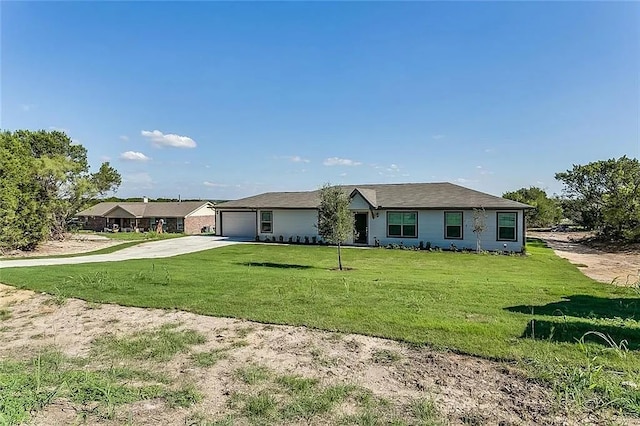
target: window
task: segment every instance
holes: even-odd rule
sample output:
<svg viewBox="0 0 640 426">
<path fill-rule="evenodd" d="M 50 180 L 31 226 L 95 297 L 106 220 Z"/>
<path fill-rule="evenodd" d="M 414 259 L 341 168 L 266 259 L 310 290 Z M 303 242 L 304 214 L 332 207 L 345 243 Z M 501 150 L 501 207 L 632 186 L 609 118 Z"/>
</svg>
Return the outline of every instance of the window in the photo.
<svg viewBox="0 0 640 426">
<path fill-rule="evenodd" d="M 417 237 L 417 212 L 387 212 L 387 233 L 389 237 Z"/>
<path fill-rule="evenodd" d="M 517 241 L 517 233 L 516 229 L 517 219 L 517 213 L 513 212 L 502 212 L 504 213 L 497 212 L 497 241 Z"/>
<path fill-rule="evenodd" d="M 459 211 L 455 212 L 444 212 L 445 230 L 445 239 L 463 239 L 463 212 Z"/>
<path fill-rule="evenodd" d="M 273 231 L 273 218 L 272 211 L 261 211 L 260 216 L 260 228 L 262 233 L 272 233 Z"/>
</svg>

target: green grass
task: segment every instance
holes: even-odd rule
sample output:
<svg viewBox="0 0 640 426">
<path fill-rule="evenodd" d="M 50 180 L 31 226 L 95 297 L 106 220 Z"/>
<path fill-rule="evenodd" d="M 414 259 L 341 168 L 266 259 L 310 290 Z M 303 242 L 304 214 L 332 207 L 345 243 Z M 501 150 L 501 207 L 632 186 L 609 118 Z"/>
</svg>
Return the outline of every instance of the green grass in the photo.
<svg viewBox="0 0 640 426">
<path fill-rule="evenodd" d="M 0 308 L 0 321 L 6 320 L 10 318 L 11 316 L 11 312 L 7 309 L 2 308 L 1 310 Z"/>
<path fill-rule="evenodd" d="M 205 343 L 206 340 L 203 335 L 193 330 L 175 330 L 175 325 L 171 324 L 167 324 L 156 330 L 137 332 L 130 336 L 118 337 L 112 335 L 108 335 L 99 338 L 94 341 L 94 346 L 99 353 L 105 354 L 111 358 L 134 359 L 142 360 L 165 361 L 170 359 L 178 353 L 185 352 L 193 345 Z"/>
<path fill-rule="evenodd" d="M 96 235 L 104 236 L 110 239 L 118 240 L 133 241 L 148 241 L 169 239 L 183 237 L 186 235 L 183 233 L 165 233 L 159 234 L 155 232 L 135 233 L 137 232 L 118 232 L 114 233 L 108 232 L 103 233 L 97 233 Z"/>
<path fill-rule="evenodd" d="M 191 387 L 187 386 L 176 390 L 157 383 L 161 379 L 166 382 L 160 375 L 127 368 L 110 369 L 102 371 L 93 371 L 86 368 L 86 360 L 79 358 L 70 358 L 53 349 L 46 349 L 31 359 L 22 362 L 12 361 L 0 361 L 0 425 L 21 424 L 29 419 L 31 412 L 39 410 L 58 399 L 66 399 L 79 407 L 79 415 L 91 415 L 101 419 L 115 419 L 117 407 L 123 404 L 149 399 L 161 398 L 171 407 L 187 407 L 199 401 L 202 396 Z M 143 382 L 135 386 L 128 384 L 127 380 L 133 378 Z"/>
<path fill-rule="evenodd" d="M 210 351 L 204 352 L 200 352 L 192 353 L 190 357 L 193 362 L 197 365 L 204 368 L 213 366 L 220 360 L 228 357 L 227 350 L 215 349 Z"/>
<path fill-rule="evenodd" d="M 614 404 L 629 412 L 640 413 L 640 391 L 629 387 L 624 394 L 618 392 L 623 381 L 640 382 L 640 302 L 637 291 L 598 283 L 586 277 L 567 261 L 559 258 L 540 243 L 534 242 L 528 245 L 529 256 L 503 256 L 376 249 L 370 250 L 343 250 L 344 265 L 354 269 L 343 272 L 330 270 L 336 266 L 335 248 L 310 246 L 235 245 L 171 258 L 120 262 L 117 269 L 105 264 L 94 264 L 2 269 L 2 281 L 15 286 L 53 293 L 62 287 L 66 297 L 77 297 L 94 302 L 160 308 L 176 308 L 202 314 L 249 319 L 260 322 L 299 325 L 340 332 L 351 332 L 383 337 L 496 359 L 519 360 L 531 366 L 534 373 L 553 382 L 575 367 L 583 370 L 594 356 L 603 371 L 585 390 L 616 399 Z M 583 346 L 577 342 L 587 331 L 597 331 L 610 336 L 618 344 L 625 341 L 627 350 L 615 351 L 600 336 L 588 335 Z"/>
<path fill-rule="evenodd" d="M 237 392 L 228 400 L 231 413 L 227 413 L 226 419 L 235 419 L 244 424 L 240 419 L 245 418 L 252 424 L 289 424 L 293 423 L 334 424 L 352 424 L 353 422 L 340 415 L 339 408 L 348 399 L 361 417 L 374 410 L 380 421 L 379 424 L 388 424 L 394 414 L 381 409 L 389 405 L 380 399 L 375 398 L 368 389 L 348 384 L 335 384 L 328 386 L 323 386 L 318 379 L 294 375 L 278 376 L 264 367 L 252 364 L 246 368 L 237 370 L 234 376 L 246 389 Z"/>
<path fill-rule="evenodd" d="M 410 408 L 413 415 L 422 425 L 429 425 L 431 426 L 442 425 L 446 424 L 441 420 L 443 416 L 439 411 L 436 406 L 432 399 L 422 399 L 420 400 L 414 401 Z"/>
<path fill-rule="evenodd" d="M 255 365 L 249 365 L 249 366 L 241 368 L 235 371 L 235 377 L 239 379 L 246 384 L 252 385 L 266 380 L 270 377 L 270 373 L 268 369 L 264 367 Z"/>
<path fill-rule="evenodd" d="M 380 349 L 375 351 L 372 355 L 372 362 L 379 364 L 391 364 L 396 362 L 401 359 L 401 355 L 394 351 L 386 349 Z"/>
<path fill-rule="evenodd" d="M 218 423 L 201 423 L 208 424 L 254 424 L 318 424 L 341 425 L 441 425 L 444 418 L 430 400 L 415 400 L 408 398 L 398 404 L 376 396 L 368 389 L 348 383 L 323 384 L 317 379 L 294 375 L 277 375 L 263 367 L 253 365 L 252 368 L 262 370 L 264 374 L 259 381 L 246 381 L 243 375 L 235 375 L 236 379 L 242 382 L 243 389 L 234 393 L 229 401 L 229 409 Z"/>
</svg>

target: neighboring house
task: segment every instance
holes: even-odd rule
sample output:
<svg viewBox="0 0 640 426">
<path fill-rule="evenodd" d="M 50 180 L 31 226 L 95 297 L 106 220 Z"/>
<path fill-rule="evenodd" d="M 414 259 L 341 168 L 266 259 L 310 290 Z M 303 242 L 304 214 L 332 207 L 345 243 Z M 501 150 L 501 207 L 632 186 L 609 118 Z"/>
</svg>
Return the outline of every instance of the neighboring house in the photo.
<svg viewBox="0 0 640 426">
<path fill-rule="evenodd" d="M 163 221 L 163 232 L 183 232 L 187 234 L 196 234 L 206 231 L 212 231 L 215 227 L 215 212 L 213 203 L 205 201 L 159 202 L 103 202 L 76 214 L 85 229 L 91 229 L 96 231 L 111 230 L 115 228 L 124 231 L 144 231 L 155 230 L 159 220 Z"/>
<path fill-rule="evenodd" d="M 449 183 L 408 183 L 404 184 L 383 184 L 341 185 L 345 192 L 350 195 L 356 233 L 347 243 L 351 244 L 372 245 L 403 244 L 407 246 L 417 246 L 421 242 L 445 249 L 451 248 L 452 244 L 458 249 L 476 249 L 476 235 L 473 231 L 473 208 L 485 208 L 486 226 L 481 238 L 482 248 L 486 250 L 497 250 L 522 251 L 525 241 L 524 211 L 531 206 Z M 217 234 L 231 237 L 248 238 L 283 237 L 285 242 L 291 237 L 318 237 L 317 220 L 320 190 L 304 192 L 282 192 L 266 193 L 216 205 Z"/>
</svg>

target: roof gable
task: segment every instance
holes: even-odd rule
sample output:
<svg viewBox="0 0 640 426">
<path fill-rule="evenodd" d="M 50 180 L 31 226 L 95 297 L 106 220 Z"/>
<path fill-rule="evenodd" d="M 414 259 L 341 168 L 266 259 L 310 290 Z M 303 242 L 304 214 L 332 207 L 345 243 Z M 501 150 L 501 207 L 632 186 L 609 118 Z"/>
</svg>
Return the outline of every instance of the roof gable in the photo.
<svg viewBox="0 0 640 426">
<path fill-rule="evenodd" d="M 377 194 L 375 189 L 369 189 L 355 187 L 351 193 L 349 197 L 354 198 L 358 193 L 371 208 L 376 209 L 377 207 Z"/>
<path fill-rule="evenodd" d="M 144 206 L 139 207 L 134 205 L 130 205 L 117 205 L 112 208 L 103 214 L 103 216 L 108 217 L 122 217 L 139 218 L 143 216 L 144 210 Z"/>
</svg>

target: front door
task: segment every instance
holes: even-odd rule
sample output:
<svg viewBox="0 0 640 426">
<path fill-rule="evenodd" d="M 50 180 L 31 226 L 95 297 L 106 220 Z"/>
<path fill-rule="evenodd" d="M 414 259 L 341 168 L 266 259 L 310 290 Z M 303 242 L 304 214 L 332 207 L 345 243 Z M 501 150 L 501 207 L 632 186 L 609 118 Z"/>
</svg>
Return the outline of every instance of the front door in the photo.
<svg viewBox="0 0 640 426">
<path fill-rule="evenodd" d="M 368 239 L 367 218 L 368 214 L 366 213 L 355 213 L 355 228 L 354 243 L 359 244 L 368 244 Z"/>
</svg>

